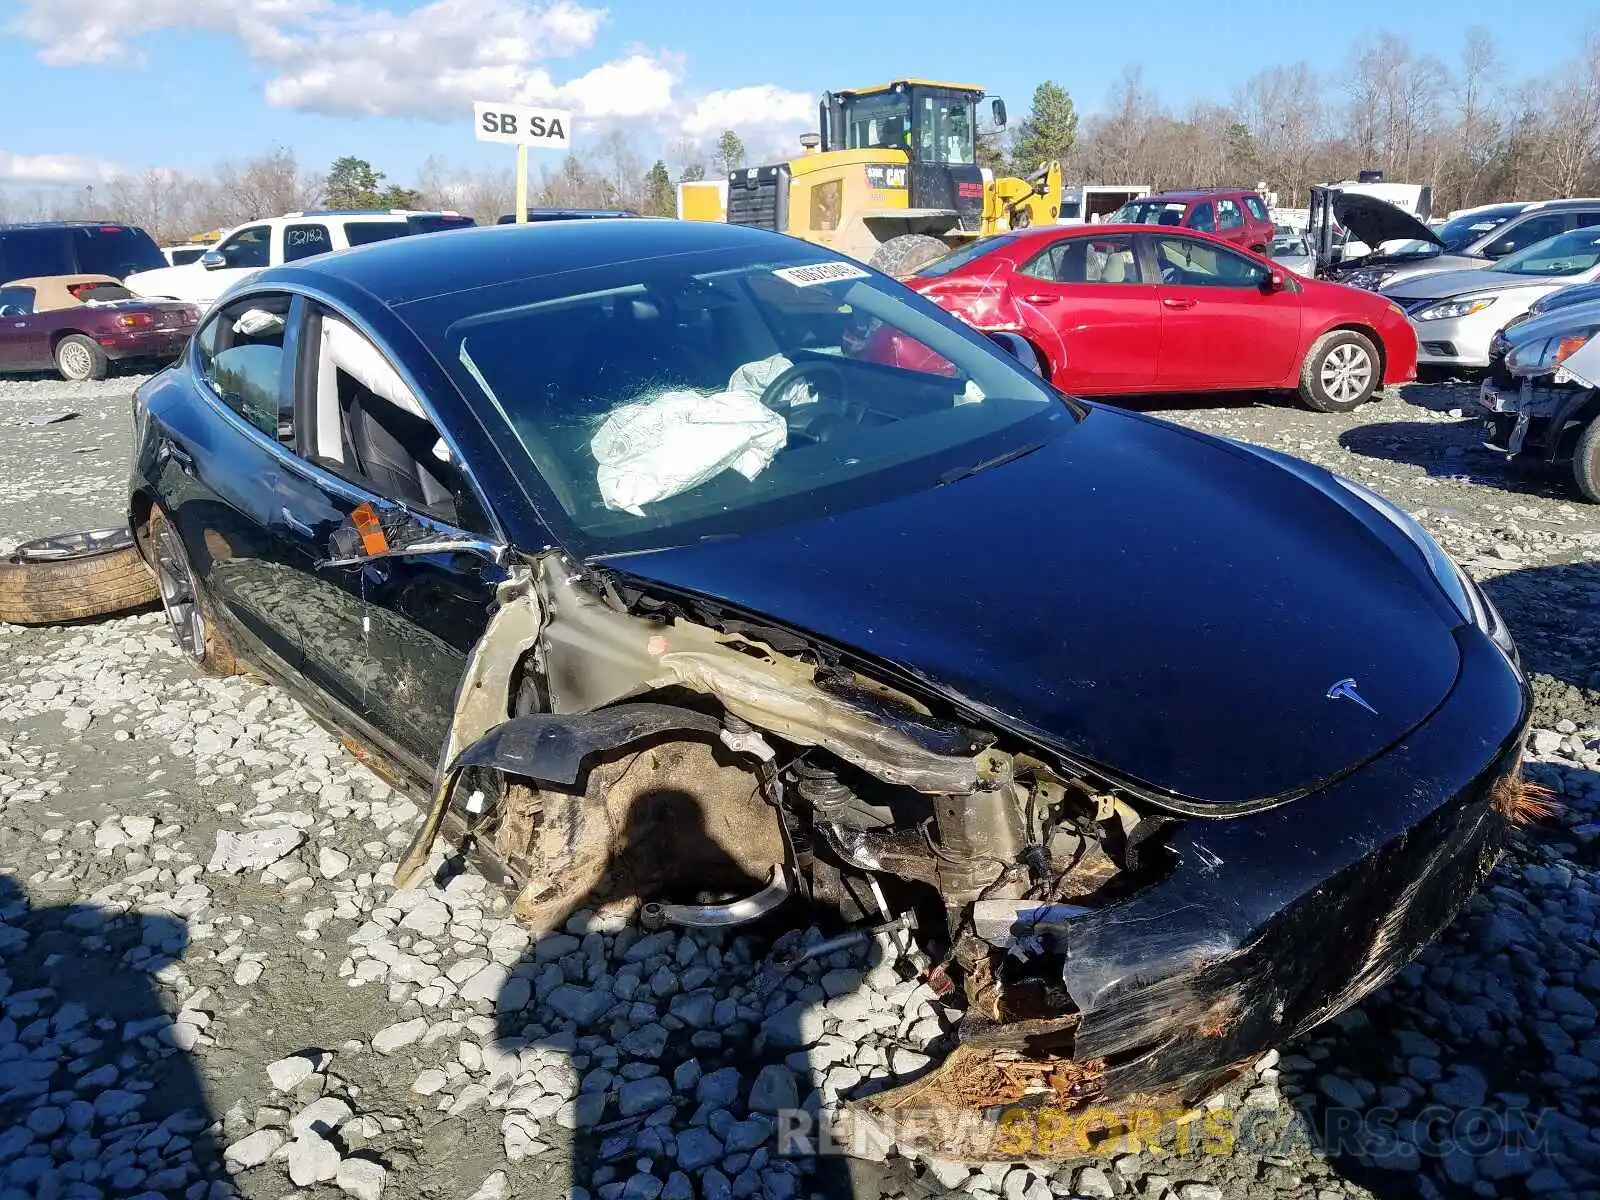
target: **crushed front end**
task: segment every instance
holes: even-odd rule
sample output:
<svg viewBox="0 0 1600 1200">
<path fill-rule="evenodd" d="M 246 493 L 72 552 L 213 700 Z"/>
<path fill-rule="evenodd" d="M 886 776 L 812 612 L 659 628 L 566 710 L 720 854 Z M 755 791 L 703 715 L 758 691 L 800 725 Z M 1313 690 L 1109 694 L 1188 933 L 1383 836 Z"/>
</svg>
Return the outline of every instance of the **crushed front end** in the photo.
<svg viewBox="0 0 1600 1200">
<path fill-rule="evenodd" d="M 470 850 L 517 895 L 516 914 L 535 927 L 556 928 L 577 908 L 625 913 L 651 923 L 726 926 L 765 919 L 798 897 L 850 926 L 917 940 L 904 956 L 960 1016 L 952 1054 L 923 1077 L 887 1092 L 849 1098 L 838 1120 L 890 1125 L 904 1147 L 912 1114 L 928 1154 L 972 1159 L 1015 1156 L 997 1137 L 1005 1112 L 1070 1109 L 1154 1094 L 1190 1101 L 1216 1085 L 1235 1065 L 1347 1008 L 1391 976 L 1449 922 L 1495 862 L 1509 824 L 1504 791 L 1518 778 L 1528 692 L 1510 658 L 1478 630 L 1463 628 L 1458 682 L 1433 715 L 1382 756 L 1309 794 L 1228 816 L 1184 815 L 1106 773 L 1049 753 L 997 720 L 986 727 L 901 679 L 794 634 L 681 597 L 667 599 L 551 557 L 513 584 L 467 675 L 429 819 L 398 875 L 402 886 L 417 876 L 441 827 Z M 522 697 L 522 714 L 506 719 L 507 697 Z"/>
</svg>

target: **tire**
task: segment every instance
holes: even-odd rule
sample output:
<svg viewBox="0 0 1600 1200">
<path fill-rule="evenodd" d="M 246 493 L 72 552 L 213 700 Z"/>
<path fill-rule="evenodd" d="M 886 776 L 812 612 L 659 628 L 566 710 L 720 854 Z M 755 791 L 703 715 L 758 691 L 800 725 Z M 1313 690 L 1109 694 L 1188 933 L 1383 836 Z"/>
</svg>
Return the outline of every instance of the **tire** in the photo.
<svg viewBox="0 0 1600 1200">
<path fill-rule="evenodd" d="M 81 382 L 106 378 L 110 365 L 109 360 L 101 347 L 88 337 L 80 334 L 69 334 L 58 342 L 54 351 L 54 358 L 57 370 L 63 379 L 72 382 Z"/>
<path fill-rule="evenodd" d="M 159 600 L 157 583 L 126 530 L 102 530 L 43 539 L 20 546 L 0 566 L 0 621 L 21 625 L 48 625 L 87 619 L 148 607 Z"/>
<path fill-rule="evenodd" d="M 897 278 L 907 276 L 949 254 L 951 248 L 938 238 L 924 234 L 903 234 L 891 238 L 879 245 L 869 261 L 869 265 L 882 272 Z"/>
<path fill-rule="evenodd" d="M 1369 401 L 1381 382 L 1380 357 L 1372 341 L 1364 335 L 1350 330 L 1335 330 L 1324 335 L 1313 345 L 1302 366 L 1298 391 L 1303 403 L 1312 410 L 1327 413 L 1349 412 Z"/>
<path fill-rule="evenodd" d="M 1594 417 L 1579 438 L 1573 454 L 1572 467 L 1577 487 L 1587 501 L 1600 504 L 1600 417 Z"/>
<path fill-rule="evenodd" d="M 188 659 L 205 674 L 223 677 L 244 673 L 232 647 L 219 623 L 213 608 L 193 572 L 188 555 L 176 530 L 158 508 L 151 512 L 147 527 L 147 543 L 154 566 L 158 597 L 166 614 L 175 643 Z"/>
</svg>

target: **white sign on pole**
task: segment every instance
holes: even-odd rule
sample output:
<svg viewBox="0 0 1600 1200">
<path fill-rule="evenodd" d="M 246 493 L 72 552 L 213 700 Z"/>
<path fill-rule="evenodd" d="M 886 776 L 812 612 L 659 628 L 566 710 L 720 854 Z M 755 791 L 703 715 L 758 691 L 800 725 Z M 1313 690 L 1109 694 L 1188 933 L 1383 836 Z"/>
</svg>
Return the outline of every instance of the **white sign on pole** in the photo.
<svg viewBox="0 0 1600 1200">
<path fill-rule="evenodd" d="M 571 118 L 569 113 L 554 110 L 504 103 L 476 101 L 474 105 L 474 125 L 477 140 L 525 145 L 537 148 L 564 150 L 570 147 Z"/>
</svg>

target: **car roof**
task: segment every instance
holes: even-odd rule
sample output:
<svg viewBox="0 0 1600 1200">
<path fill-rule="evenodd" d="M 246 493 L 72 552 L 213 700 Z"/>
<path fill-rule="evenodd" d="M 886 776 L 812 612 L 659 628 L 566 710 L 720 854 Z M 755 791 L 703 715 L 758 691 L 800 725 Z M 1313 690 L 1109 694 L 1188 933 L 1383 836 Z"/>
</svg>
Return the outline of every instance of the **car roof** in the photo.
<svg viewBox="0 0 1600 1200">
<path fill-rule="evenodd" d="M 27 287 L 35 290 L 34 311 L 41 312 L 81 306 L 85 302 L 71 292 L 70 288 L 82 285 L 107 285 L 122 288 L 122 283 L 113 277 L 95 274 L 78 274 L 22 278 L 0 285 L 7 288 L 16 287 Z"/>
<path fill-rule="evenodd" d="M 39 229 L 96 229 L 100 228 L 137 229 L 141 227 L 123 221 L 101 220 L 46 220 L 23 222 L 0 222 L 0 231 Z"/>
<path fill-rule="evenodd" d="M 1132 203 L 1144 201 L 1170 201 L 1183 200 L 1187 201 L 1256 194 L 1251 189 L 1239 188 L 1202 188 L 1198 189 L 1184 189 L 1150 194 L 1136 198 Z"/>
<path fill-rule="evenodd" d="M 566 271 L 605 266 L 633 260 L 768 245 L 774 256 L 786 259 L 825 252 L 786 236 L 763 230 L 717 222 L 692 222 L 663 218 L 642 218 L 626 220 L 581 220 L 481 226 L 398 239 L 306 259 L 257 273 L 254 283 L 313 286 L 328 279 L 354 285 L 389 306 Z"/>
</svg>

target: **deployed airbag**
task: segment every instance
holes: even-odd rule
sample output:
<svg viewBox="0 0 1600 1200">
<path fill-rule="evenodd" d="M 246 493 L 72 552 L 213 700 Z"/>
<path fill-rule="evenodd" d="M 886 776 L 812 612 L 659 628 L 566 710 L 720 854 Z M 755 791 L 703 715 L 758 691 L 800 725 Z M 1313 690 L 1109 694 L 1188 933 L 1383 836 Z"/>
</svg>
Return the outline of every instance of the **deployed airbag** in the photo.
<svg viewBox="0 0 1600 1200">
<path fill-rule="evenodd" d="M 590 448 L 598 464 L 597 481 L 605 507 L 643 516 L 643 505 L 672 497 L 702 484 L 729 468 L 752 480 L 764 470 L 788 439 L 786 420 L 762 402 L 762 394 L 791 365 L 785 357 L 777 355 L 737 367 L 726 389 L 709 395 L 692 389 L 672 389 L 626 405 L 608 414 L 591 440 Z M 787 404 L 799 405 L 814 399 L 803 379 L 783 390 Z"/>
</svg>

